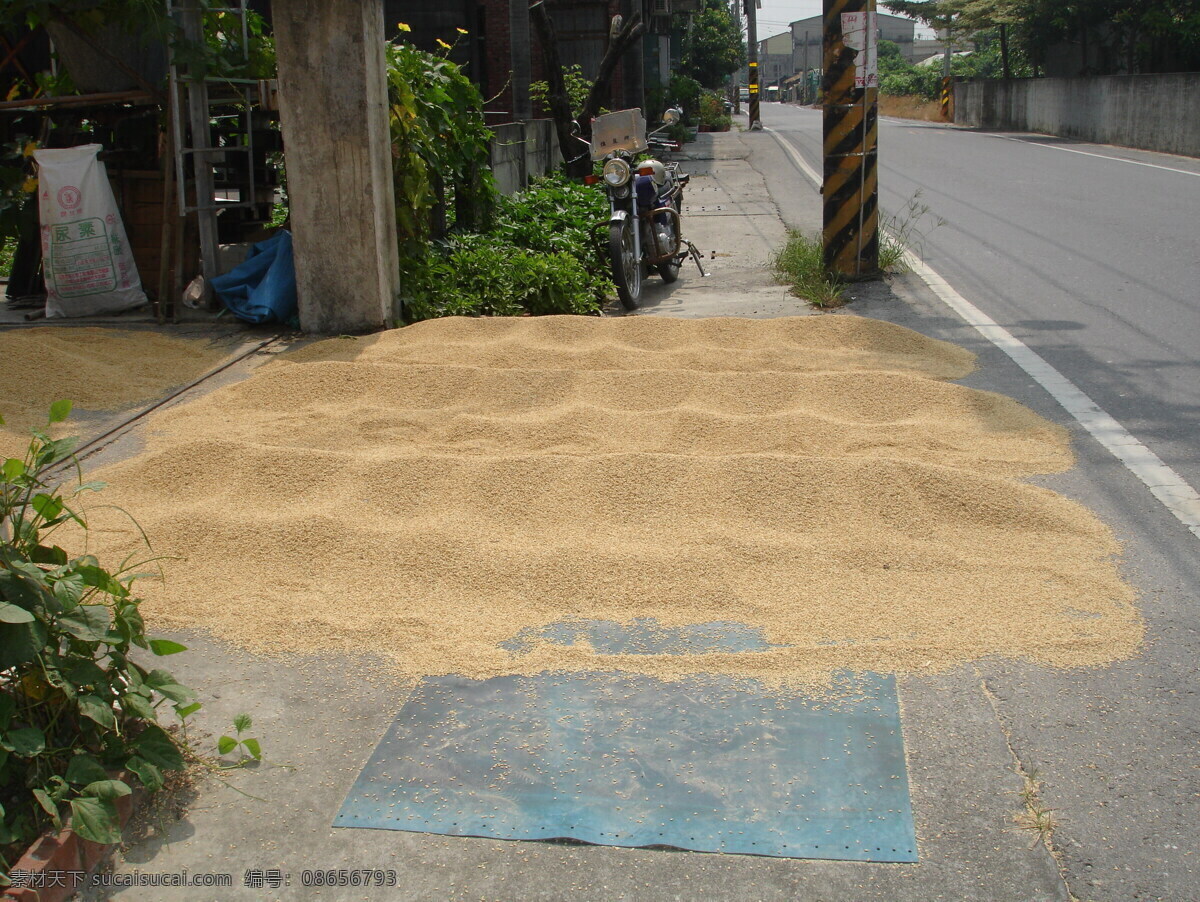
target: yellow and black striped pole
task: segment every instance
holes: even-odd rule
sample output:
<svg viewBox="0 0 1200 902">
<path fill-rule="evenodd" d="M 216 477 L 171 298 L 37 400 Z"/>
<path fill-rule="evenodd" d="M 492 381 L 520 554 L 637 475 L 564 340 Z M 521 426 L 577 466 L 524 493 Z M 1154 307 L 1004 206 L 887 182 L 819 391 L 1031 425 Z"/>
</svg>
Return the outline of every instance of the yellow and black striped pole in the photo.
<svg viewBox="0 0 1200 902">
<path fill-rule="evenodd" d="M 750 61 L 749 66 L 749 108 L 748 113 L 749 129 L 754 130 L 760 130 L 762 126 L 760 114 L 760 91 L 757 61 Z"/>
<path fill-rule="evenodd" d="M 941 108 L 941 116 L 943 120 L 950 121 L 951 117 L 951 103 L 953 79 L 949 76 L 942 78 L 941 98 L 940 96 Z"/>
<path fill-rule="evenodd" d="M 749 99 L 748 122 L 750 130 L 762 130 L 762 125 L 760 115 L 760 88 L 756 16 L 757 0 L 744 0 L 744 7 L 747 20 L 747 38 L 749 79 L 748 88 Z"/>
<path fill-rule="evenodd" d="M 824 135 L 823 238 L 824 265 L 827 272 L 851 280 L 878 276 L 878 188 L 877 155 L 878 127 L 877 115 L 878 87 L 866 85 L 865 60 L 868 47 L 848 48 L 843 40 L 843 14 L 861 14 L 861 22 L 873 24 L 876 0 L 824 0 L 824 24 L 823 131 Z M 860 33 L 866 37 L 870 29 L 864 24 Z M 873 33 L 866 40 L 858 43 L 874 42 Z"/>
</svg>

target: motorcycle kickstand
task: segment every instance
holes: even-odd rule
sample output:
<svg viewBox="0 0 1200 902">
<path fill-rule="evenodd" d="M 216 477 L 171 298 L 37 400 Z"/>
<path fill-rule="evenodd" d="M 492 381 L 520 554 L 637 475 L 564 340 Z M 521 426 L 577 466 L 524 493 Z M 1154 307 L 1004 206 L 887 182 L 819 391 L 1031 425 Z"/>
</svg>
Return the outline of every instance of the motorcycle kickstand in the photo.
<svg viewBox="0 0 1200 902">
<path fill-rule="evenodd" d="M 682 239 L 682 243 L 686 244 L 688 251 L 688 255 L 695 261 L 700 273 L 702 279 L 708 276 L 704 269 L 701 260 L 701 254 L 692 242 L 686 239 Z"/>
</svg>

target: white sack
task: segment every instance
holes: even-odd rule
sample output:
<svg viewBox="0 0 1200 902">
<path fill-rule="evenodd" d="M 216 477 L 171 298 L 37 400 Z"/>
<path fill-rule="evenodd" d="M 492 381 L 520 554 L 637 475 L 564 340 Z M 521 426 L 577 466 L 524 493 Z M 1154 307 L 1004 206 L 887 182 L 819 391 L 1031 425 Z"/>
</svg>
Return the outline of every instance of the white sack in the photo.
<svg viewBox="0 0 1200 902">
<path fill-rule="evenodd" d="M 39 168 L 39 209 L 45 282 L 47 292 L 46 317 L 69 317 L 118 312 L 142 305 L 147 302 L 103 162 L 97 158 L 101 145 L 91 144 L 65 149 L 40 149 L 33 152 Z"/>
</svg>

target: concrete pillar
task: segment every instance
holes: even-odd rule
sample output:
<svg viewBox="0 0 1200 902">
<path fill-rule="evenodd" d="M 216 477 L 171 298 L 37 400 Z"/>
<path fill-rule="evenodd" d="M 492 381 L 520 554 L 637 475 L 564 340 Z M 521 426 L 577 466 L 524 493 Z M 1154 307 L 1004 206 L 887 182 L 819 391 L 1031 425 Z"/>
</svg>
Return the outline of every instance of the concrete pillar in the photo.
<svg viewBox="0 0 1200 902">
<path fill-rule="evenodd" d="M 398 319 L 398 256 L 387 106 L 382 3 L 357 0 L 274 0 L 273 16 L 279 71 L 281 122 L 285 148 L 301 327 L 306 332 L 333 334 L 366 332 L 384 327 Z"/>
</svg>

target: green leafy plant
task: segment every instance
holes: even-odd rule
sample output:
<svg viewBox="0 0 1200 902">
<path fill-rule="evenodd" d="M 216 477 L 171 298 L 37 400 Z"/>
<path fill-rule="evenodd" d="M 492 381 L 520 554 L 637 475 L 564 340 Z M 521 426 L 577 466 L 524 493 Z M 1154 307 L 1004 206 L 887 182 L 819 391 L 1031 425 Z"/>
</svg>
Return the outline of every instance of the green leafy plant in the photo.
<svg viewBox="0 0 1200 902">
<path fill-rule="evenodd" d="M 732 124 L 732 118 L 725 111 L 723 98 L 715 92 L 707 91 L 702 93 L 699 99 L 699 110 L 698 115 L 700 127 L 710 131 L 728 131 Z"/>
<path fill-rule="evenodd" d="M 441 56 L 424 52 L 408 44 L 389 44 L 387 50 L 389 102 L 394 184 L 401 258 L 420 258 L 431 235 L 437 237 L 434 219 L 439 207 L 448 211 L 448 199 L 454 198 L 453 215 L 457 226 L 471 230 L 487 224 L 495 203 L 496 191 L 489 167 L 491 133 L 484 123 L 482 95 L 456 64 Z"/>
<path fill-rule="evenodd" d="M 233 721 L 234 736 L 223 735 L 219 738 L 217 748 L 220 755 L 224 756 L 240 749 L 242 754 L 241 760 L 236 766 L 240 766 L 250 760 L 258 761 L 262 759 L 262 753 L 259 741 L 255 738 L 242 736 L 252 727 L 252 719 L 249 714 L 243 713 L 236 716 Z"/>
<path fill-rule="evenodd" d="M 409 317 L 414 320 L 443 316 L 513 316 L 527 313 L 537 315 L 560 313 L 587 314 L 599 312 L 599 303 L 591 289 L 588 273 L 577 259 L 565 253 L 536 253 L 512 246 L 491 236 L 458 236 L 444 253 L 434 255 L 426 264 L 422 275 L 423 289 L 408 305 Z"/>
<path fill-rule="evenodd" d="M 840 306 L 845 302 L 843 293 L 844 285 L 841 281 L 827 274 L 824 268 L 823 249 L 819 236 L 808 236 L 796 230 L 790 230 L 786 244 L 773 256 L 772 267 L 779 281 L 791 285 L 793 293 L 820 308 L 828 308 Z"/>
<path fill-rule="evenodd" d="M 16 246 L 16 240 L 0 243 L 0 278 L 5 278 L 10 277 L 15 258 Z"/>
<path fill-rule="evenodd" d="M 53 481 L 63 462 L 73 461 L 74 438 L 51 439 L 45 431 L 35 431 L 24 458 L 7 458 L 0 466 L 0 842 L 6 862 L 48 824 L 59 826 L 69 811 L 74 828 L 83 838 L 106 844 L 120 839 L 116 799 L 131 793 L 130 777 L 152 792 L 163 787 L 164 773 L 185 767 L 180 744 L 158 721 L 164 704 L 182 720 L 200 708 L 193 693 L 164 669 L 147 669 L 134 655 L 167 656 L 186 650 L 178 642 L 147 637 L 133 585 L 138 575 L 129 559 L 111 571 L 90 553 L 73 557 L 55 542 L 55 533 L 70 525 L 86 534 L 87 522 L 75 503 L 82 494 L 101 490 L 104 484 L 79 481 L 69 492 Z M 48 425 L 64 422 L 71 410 L 70 401 L 57 401 L 50 408 Z"/>
<path fill-rule="evenodd" d="M 582 113 L 593 84 L 583 73 L 581 65 L 576 64 L 562 68 L 565 89 L 572 108 L 572 116 L 578 119 Z M 548 104 L 547 100 L 550 88 L 546 80 L 530 82 L 529 89 L 531 100 L 548 110 Z"/>
<path fill-rule="evenodd" d="M 559 175 L 551 175 L 534 181 L 529 188 L 510 197 L 500 198 L 491 233 L 503 240 L 530 251 L 548 253 L 565 253 L 576 259 L 588 273 L 590 286 L 597 300 L 609 296 L 614 290 L 608 275 L 609 264 L 605 243 L 597 228 L 608 219 L 608 202 L 604 192 Z"/>
<path fill-rule="evenodd" d="M 510 199 L 499 196 L 489 170 L 491 131 L 484 125 L 481 95 L 456 65 L 442 55 L 423 52 L 405 43 L 388 47 L 388 77 L 397 219 L 405 317 L 410 321 L 448 315 L 509 315 L 559 313 L 595 313 L 612 290 L 597 228 L 607 212 L 603 192 L 557 178 L 543 181 Z M 586 99 L 587 80 L 575 72 L 576 94 Z"/>
<path fill-rule="evenodd" d="M 591 186 L 574 183 L 559 175 L 536 181 L 530 188 L 513 196 L 499 198 L 491 230 L 481 234 L 461 233 L 423 257 L 409 260 L 402 279 L 408 287 L 407 316 L 411 320 L 451 315 L 595 314 L 613 291 L 599 227 L 608 215 L 604 193 Z"/>
<path fill-rule="evenodd" d="M 673 74 L 667 86 L 666 93 L 666 105 L 681 108 L 684 114 L 684 121 L 695 126 L 698 122 L 700 99 L 703 89 L 699 82 L 684 75 Z"/>
</svg>

